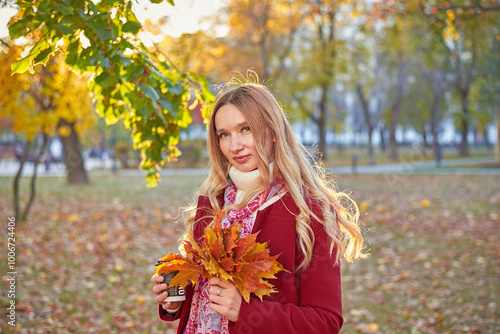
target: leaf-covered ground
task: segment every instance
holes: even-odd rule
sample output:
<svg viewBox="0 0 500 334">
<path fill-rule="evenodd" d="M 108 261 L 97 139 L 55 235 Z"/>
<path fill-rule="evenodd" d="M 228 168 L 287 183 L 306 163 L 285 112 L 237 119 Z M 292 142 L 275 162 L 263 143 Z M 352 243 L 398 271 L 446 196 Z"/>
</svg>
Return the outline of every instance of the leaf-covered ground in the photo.
<svg viewBox="0 0 500 334">
<path fill-rule="evenodd" d="M 500 239 L 500 183 L 498 177 L 474 176 L 381 176 L 342 176 L 338 179 L 339 189 L 351 191 L 362 208 L 367 244 L 371 254 L 368 258 L 346 266 L 343 271 L 344 333 L 496 333 L 500 331 Z M 157 189 L 147 189 L 142 177 L 94 176 L 90 185 L 69 187 L 61 178 L 41 178 L 38 184 L 38 195 L 27 224 L 17 223 L 16 250 L 17 254 L 16 313 L 19 333 L 174 333 L 176 325 L 158 321 L 150 280 L 156 260 L 174 249 L 184 226 L 175 222 L 178 207 L 187 204 L 202 179 L 198 177 L 166 177 Z M 6 244 L 5 240 L 0 243 L 4 260 L 0 261 L 2 280 L 0 333 L 12 331 L 5 321 L 8 302 Z M 5 232 L 11 209 L 11 178 L 0 178 L 0 218 Z M 29 184 L 25 181 L 23 192 Z"/>
</svg>

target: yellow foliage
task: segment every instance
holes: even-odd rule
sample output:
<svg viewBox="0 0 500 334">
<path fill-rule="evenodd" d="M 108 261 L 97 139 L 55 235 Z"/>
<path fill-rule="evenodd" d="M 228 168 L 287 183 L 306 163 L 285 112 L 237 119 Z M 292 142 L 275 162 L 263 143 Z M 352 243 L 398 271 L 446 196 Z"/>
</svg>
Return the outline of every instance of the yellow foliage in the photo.
<svg viewBox="0 0 500 334">
<path fill-rule="evenodd" d="M 62 125 L 58 130 L 58 134 L 62 137 L 67 137 L 71 134 L 71 130 L 69 126 L 65 125 Z"/>
<path fill-rule="evenodd" d="M 450 21 L 454 21 L 456 17 L 455 18 L 455 14 L 451 9 L 447 11 L 448 18 Z"/>
<path fill-rule="evenodd" d="M 32 140 L 39 132 L 54 136 L 60 119 L 64 119 L 71 123 L 75 122 L 75 129 L 80 134 L 86 132 L 94 123 L 95 117 L 92 99 L 87 86 L 88 78 L 81 77 L 69 69 L 58 55 L 53 56 L 46 67 L 40 66 L 36 67 L 34 74 L 25 73 L 12 75 L 11 70 L 11 64 L 20 58 L 24 48 L 14 44 L 4 52 L 0 52 L 0 85 L 2 89 L 0 96 L 0 119 L 7 120 L 14 132 L 19 134 L 24 133 L 28 140 Z M 68 129 L 61 129 L 62 134 L 69 135 Z"/>
<path fill-rule="evenodd" d="M 421 205 L 424 209 L 425 208 L 429 207 L 431 203 L 430 200 L 426 198 L 427 199 L 423 199 L 421 203 Z"/>
</svg>

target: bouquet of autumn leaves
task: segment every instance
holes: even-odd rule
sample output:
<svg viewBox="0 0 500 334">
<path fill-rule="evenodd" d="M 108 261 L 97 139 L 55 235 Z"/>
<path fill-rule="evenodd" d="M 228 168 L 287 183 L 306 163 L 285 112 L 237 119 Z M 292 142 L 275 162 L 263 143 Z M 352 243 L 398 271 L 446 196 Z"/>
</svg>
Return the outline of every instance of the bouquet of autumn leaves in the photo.
<svg viewBox="0 0 500 334">
<path fill-rule="evenodd" d="M 270 256 L 266 243 L 257 243 L 256 238 L 259 232 L 241 237 L 240 225 L 234 224 L 227 228 L 222 227 L 222 220 L 225 216 L 225 210 L 220 210 L 214 219 L 212 224 L 207 227 L 200 245 L 195 241 L 192 229 L 182 242 L 185 254 L 177 254 L 169 253 L 158 261 L 156 275 L 166 274 L 175 271 L 179 271 L 170 283 L 168 287 L 181 285 L 184 289 L 189 283 L 194 285 L 200 276 L 207 279 L 218 277 L 227 282 L 232 282 L 239 290 L 245 301 L 249 302 L 250 294 L 253 293 L 261 299 L 265 295 L 269 295 L 274 292 L 273 285 L 263 279 L 276 278 L 275 274 L 280 271 L 285 270 L 282 265 L 277 262 L 278 255 Z"/>
</svg>

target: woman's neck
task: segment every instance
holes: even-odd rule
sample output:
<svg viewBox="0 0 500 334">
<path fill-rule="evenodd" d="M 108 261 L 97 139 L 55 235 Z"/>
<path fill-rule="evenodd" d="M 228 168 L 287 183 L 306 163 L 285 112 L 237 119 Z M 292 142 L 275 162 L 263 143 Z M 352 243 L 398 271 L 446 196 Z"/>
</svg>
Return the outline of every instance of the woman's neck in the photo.
<svg viewBox="0 0 500 334">
<path fill-rule="evenodd" d="M 252 171 L 246 172 L 242 172 L 233 166 L 232 165 L 229 172 L 229 176 L 236 186 L 237 189 L 242 191 L 246 191 L 255 179 L 260 175 L 258 169 L 256 169 Z"/>
</svg>

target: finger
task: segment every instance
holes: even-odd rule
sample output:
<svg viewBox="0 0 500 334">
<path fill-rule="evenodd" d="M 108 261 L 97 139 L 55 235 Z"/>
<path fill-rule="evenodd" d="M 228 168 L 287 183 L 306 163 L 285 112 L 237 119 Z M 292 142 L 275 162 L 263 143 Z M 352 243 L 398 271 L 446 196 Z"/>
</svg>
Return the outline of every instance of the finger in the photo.
<svg viewBox="0 0 500 334">
<path fill-rule="evenodd" d="M 223 289 L 218 293 L 218 291 L 221 289 L 221 287 L 218 285 L 211 285 L 209 289 L 209 293 L 215 295 L 217 295 L 217 292 L 218 294 L 219 296 L 221 295 L 223 290 L 225 289 L 222 288 Z"/>
<path fill-rule="evenodd" d="M 209 308 L 213 309 L 212 310 L 217 312 L 223 315 L 227 312 L 227 308 L 226 307 L 212 302 L 213 303 L 209 303 Z"/>
<path fill-rule="evenodd" d="M 155 299 L 156 303 L 161 303 L 159 304 L 165 303 L 165 299 L 168 297 L 168 293 L 169 292 L 165 291 L 164 292 L 156 296 Z M 169 301 L 168 303 L 170 303 Z"/>
<path fill-rule="evenodd" d="M 153 293 L 157 294 L 157 295 L 161 293 L 162 292 L 168 288 L 167 284 L 163 283 L 161 284 L 155 285 L 153 288 Z"/>
<path fill-rule="evenodd" d="M 209 296 L 209 300 L 213 303 L 217 304 L 218 305 L 222 305 L 229 304 L 230 302 L 230 300 L 222 296 L 218 296 L 215 294 L 210 294 Z"/>
<path fill-rule="evenodd" d="M 164 281 L 164 277 L 160 275 L 154 275 L 153 277 L 152 275 L 151 281 L 152 283 L 157 284 L 158 284 Z"/>
<path fill-rule="evenodd" d="M 232 284 L 230 283 L 225 282 L 221 279 L 217 277 L 216 277 L 209 279 L 209 283 L 212 285 L 217 285 L 224 288 L 228 288 L 232 286 Z"/>
<path fill-rule="evenodd" d="M 163 302 L 165 303 L 160 303 L 160 304 L 164 310 L 170 309 L 174 309 L 177 308 L 173 306 L 173 302 Z"/>
</svg>

